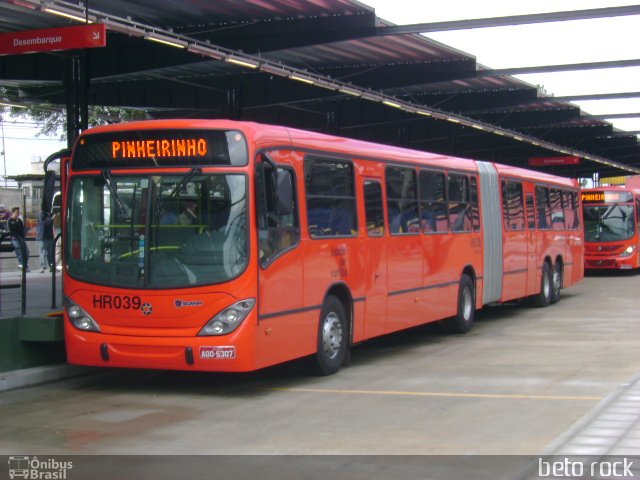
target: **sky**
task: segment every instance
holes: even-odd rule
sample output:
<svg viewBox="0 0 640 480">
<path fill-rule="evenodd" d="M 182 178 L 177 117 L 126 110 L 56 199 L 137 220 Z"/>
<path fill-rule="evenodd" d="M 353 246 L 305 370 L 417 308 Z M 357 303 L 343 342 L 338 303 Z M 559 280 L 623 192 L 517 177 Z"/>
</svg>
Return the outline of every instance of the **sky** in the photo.
<svg viewBox="0 0 640 480">
<path fill-rule="evenodd" d="M 506 27 L 500 27 L 429 33 L 428 37 L 474 56 L 479 63 L 493 69 L 633 59 L 640 59 L 640 43 L 637 38 L 640 27 L 640 15 L 599 19 L 558 22 Z M 630 1 L 600 0 L 539 0 L 533 1 L 511 0 L 361 0 L 366 4 L 374 7 L 378 16 L 399 25 L 574 10 L 632 5 Z M 608 69 L 521 75 L 516 76 L 529 84 L 542 86 L 547 94 L 559 96 L 585 94 L 627 92 L 640 91 L 640 67 L 618 69 Z M 31 173 L 31 157 L 45 157 L 67 145 L 63 141 L 35 136 L 33 125 L 6 117 L 3 122 L 4 132 L 4 148 L 0 143 L 0 151 L 4 150 L 7 174 Z M 582 110 L 591 114 L 632 113 L 640 112 L 640 98 L 622 100 L 574 101 Z M 630 131 L 640 130 L 640 118 L 607 120 L 617 128 Z M 4 174 L 4 165 L 0 162 L 0 177 Z"/>
</svg>

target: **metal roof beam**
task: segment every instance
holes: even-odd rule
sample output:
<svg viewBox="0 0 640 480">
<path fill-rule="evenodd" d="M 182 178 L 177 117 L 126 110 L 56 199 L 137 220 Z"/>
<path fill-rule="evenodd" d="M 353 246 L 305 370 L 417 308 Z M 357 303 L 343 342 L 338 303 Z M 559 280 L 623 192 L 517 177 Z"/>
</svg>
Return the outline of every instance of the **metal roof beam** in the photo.
<svg viewBox="0 0 640 480">
<path fill-rule="evenodd" d="M 588 116 L 589 118 L 600 119 L 617 119 L 632 118 L 636 118 L 640 117 L 640 113 L 612 113 L 608 114 L 598 114 L 594 115 L 590 114 Z"/>
<path fill-rule="evenodd" d="M 412 34 L 445 31 L 483 28 L 532 24 L 574 20 L 579 20 L 634 15 L 640 15 L 640 5 L 632 5 L 628 6 L 603 8 L 583 10 L 566 11 L 498 17 L 425 23 L 398 26 L 380 27 L 376 30 L 376 35 L 393 35 Z"/>
<path fill-rule="evenodd" d="M 556 101 L 568 101 L 568 102 L 581 100 L 585 101 L 594 100 L 601 100 L 620 99 L 635 98 L 640 97 L 640 92 L 622 92 L 618 93 L 613 93 L 591 94 L 579 95 L 557 96 L 548 97 L 549 100 Z M 547 99 L 547 97 L 540 97 L 544 99 Z"/>
<path fill-rule="evenodd" d="M 477 77 L 509 76 L 514 75 L 568 71 L 573 71 L 599 69 L 619 68 L 636 67 L 640 66 L 640 59 L 631 59 L 627 60 L 621 60 L 597 62 L 536 66 L 510 68 L 490 70 L 481 70 L 477 72 Z"/>
</svg>

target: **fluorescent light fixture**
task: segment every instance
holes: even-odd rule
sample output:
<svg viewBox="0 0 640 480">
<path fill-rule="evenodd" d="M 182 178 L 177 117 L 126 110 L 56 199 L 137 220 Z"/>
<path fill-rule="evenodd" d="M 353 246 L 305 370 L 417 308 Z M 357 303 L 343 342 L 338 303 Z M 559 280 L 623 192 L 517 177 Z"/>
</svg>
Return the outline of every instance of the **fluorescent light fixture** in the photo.
<svg viewBox="0 0 640 480">
<path fill-rule="evenodd" d="M 25 105 L 14 104 L 12 103 L 0 102 L 0 106 L 12 107 L 19 108 L 29 108 Z"/>
<path fill-rule="evenodd" d="M 446 119 L 446 120 L 453 123 L 460 123 L 462 122 L 458 119 L 453 117 L 448 116 L 444 118 Z"/>
<path fill-rule="evenodd" d="M 226 55 L 225 53 L 219 50 L 212 48 L 196 44 L 189 44 L 187 48 L 188 51 L 194 53 L 220 60 L 224 59 Z"/>
<path fill-rule="evenodd" d="M 432 117 L 432 113 L 430 112 L 418 109 L 415 113 L 420 115 Z"/>
<path fill-rule="evenodd" d="M 382 103 L 387 106 L 400 109 L 401 107 L 402 109 L 401 105 L 395 102 L 388 100 L 383 100 Z"/>
<path fill-rule="evenodd" d="M 186 41 L 176 38 L 158 34 L 156 33 L 148 33 L 144 35 L 145 39 L 149 40 L 166 45 L 178 48 L 186 48 L 188 44 Z"/>
<path fill-rule="evenodd" d="M 487 131 L 487 129 L 481 125 L 477 124 L 471 124 L 470 126 L 475 129 L 483 131 Z"/>
<path fill-rule="evenodd" d="M 236 56 L 232 55 L 228 55 L 225 59 L 226 62 L 241 66 L 248 68 L 254 69 L 259 67 L 259 63 L 250 59 Z"/>
<path fill-rule="evenodd" d="M 289 76 L 290 79 L 310 85 L 314 85 L 315 83 L 313 80 L 307 77 L 302 76 L 295 74 L 293 74 Z"/>
<path fill-rule="evenodd" d="M 261 64 L 260 66 L 260 70 L 264 72 L 283 77 L 288 77 L 291 73 L 290 71 L 280 67 L 275 66 L 268 64 Z"/>
<path fill-rule="evenodd" d="M 85 23 L 94 23 L 96 17 L 90 16 L 87 20 L 87 17 L 80 14 L 82 13 L 56 6 L 55 8 L 50 6 L 43 5 L 41 8 L 41 11 L 64 17 L 70 19 L 80 22 Z"/>
<path fill-rule="evenodd" d="M 361 92 L 357 91 L 358 90 L 351 89 L 347 87 L 339 87 L 338 90 L 339 92 L 353 96 L 359 97 L 361 96 Z"/>
</svg>

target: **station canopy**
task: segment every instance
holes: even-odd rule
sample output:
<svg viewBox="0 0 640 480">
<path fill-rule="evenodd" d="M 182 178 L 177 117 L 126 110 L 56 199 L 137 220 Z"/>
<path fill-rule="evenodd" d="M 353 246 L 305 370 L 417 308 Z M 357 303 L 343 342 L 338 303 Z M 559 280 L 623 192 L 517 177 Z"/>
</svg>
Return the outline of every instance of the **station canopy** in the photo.
<svg viewBox="0 0 640 480">
<path fill-rule="evenodd" d="M 509 72 L 489 69 L 477 63 L 475 57 L 377 17 L 373 8 L 354 0 L 215 0 L 91 0 L 84 3 L 36 0 L 1 0 L 0 5 L 0 33 L 78 26 L 87 21 L 106 25 L 107 36 L 104 48 L 0 55 L 0 86 L 5 88 L 5 103 L 33 104 L 61 108 L 76 104 L 78 98 L 90 105 L 123 107 L 145 111 L 149 118 L 227 118 L 278 124 L 416 149 L 533 168 L 572 177 L 640 174 L 640 148 L 635 133 L 619 131 L 602 118 L 584 113 L 572 102 L 548 96 L 538 87 L 514 78 Z"/>
</svg>

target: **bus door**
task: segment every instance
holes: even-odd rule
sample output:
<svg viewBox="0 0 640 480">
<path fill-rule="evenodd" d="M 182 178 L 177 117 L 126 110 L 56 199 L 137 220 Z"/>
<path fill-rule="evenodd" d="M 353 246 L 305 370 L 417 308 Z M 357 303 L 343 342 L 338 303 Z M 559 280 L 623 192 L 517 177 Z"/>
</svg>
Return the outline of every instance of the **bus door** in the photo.
<svg viewBox="0 0 640 480">
<path fill-rule="evenodd" d="M 528 271 L 527 278 L 527 290 L 529 294 L 533 294 L 538 291 L 539 283 L 537 277 L 538 262 L 537 257 L 537 237 L 535 211 L 535 203 L 533 193 L 527 193 L 525 197 L 526 206 L 525 204 L 527 224 L 527 254 L 528 262 L 527 267 Z"/>
<path fill-rule="evenodd" d="M 272 160 L 259 162 L 256 173 L 256 186 L 258 227 L 259 295 L 258 308 L 260 329 L 265 335 L 258 335 L 257 356 L 266 363 L 281 361 L 309 353 L 309 349 L 314 345 L 315 329 L 309 329 L 295 312 L 300 310 L 302 303 L 303 276 L 302 271 L 303 259 L 300 244 L 300 233 L 298 213 L 298 203 L 294 170 L 284 165 L 276 165 Z M 286 195 L 282 194 L 282 187 L 285 183 L 289 185 L 285 190 Z M 306 346 L 303 340 L 305 335 L 309 337 Z M 298 338 L 300 342 L 291 342 L 291 338 Z"/>
<path fill-rule="evenodd" d="M 423 288 L 422 278 L 423 255 L 418 206 L 416 171 L 412 168 L 389 166 L 386 170 L 386 196 L 389 232 L 387 257 L 388 271 L 388 297 L 386 331 L 394 331 L 410 327 L 423 322 L 424 314 L 423 310 L 429 307 L 430 293 Z"/>
<path fill-rule="evenodd" d="M 369 178 L 363 180 L 363 190 L 365 211 L 366 233 L 366 244 L 364 250 L 365 305 L 365 321 L 364 334 L 365 338 L 370 338 L 384 333 L 385 327 L 387 292 L 387 258 L 382 186 L 380 179 Z"/>
<path fill-rule="evenodd" d="M 504 240 L 503 252 L 504 258 L 503 301 L 519 298 L 526 295 L 528 276 L 528 234 L 525 228 L 525 217 L 523 191 L 523 186 L 521 182 L 503 180 L 502 185 Z"/>
</svg>

